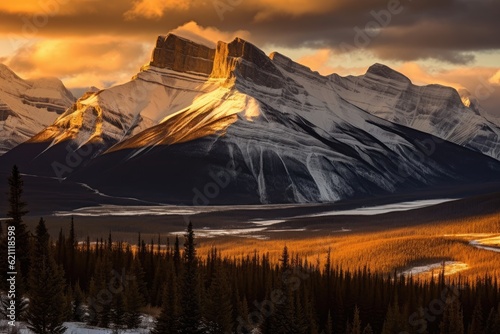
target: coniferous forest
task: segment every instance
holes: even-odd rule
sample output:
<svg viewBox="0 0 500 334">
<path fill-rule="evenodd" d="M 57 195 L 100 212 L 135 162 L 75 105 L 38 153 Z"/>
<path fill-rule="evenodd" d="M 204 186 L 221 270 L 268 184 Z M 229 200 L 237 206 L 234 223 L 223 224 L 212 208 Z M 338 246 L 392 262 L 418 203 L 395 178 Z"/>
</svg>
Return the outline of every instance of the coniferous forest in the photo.
<svg viewBox="0 0 500 334">
<path fill-rule="evenodd" d="M 192 224 L 187 225 L 185 237 L 171 239 L 159 236 L 157 240 L 143 240 L 139 234 L 137 244 L 133 245 L 114 240 L 111 233 L 106 240 L 77 240 L 75 233 L 75 221 L 68 219 L 68 231 L 61 230 L 58 236 L 49 236 L 43 217 L 34 231 L 28 231 L 23 221 L 29 207 L 23 200 L 23 181 L 15 166 L 10 179 L 8 223 L 2 225 L 1 264 L 2 313 L 8 320 L 10 301 L 6 294 L 9 289 L 7 261 L 8 235 L 15 227 L 17 247 L 15 307 L 18 320 L 25 321 L 34 333 L 65 333 L 63 323 L 67 321 L 81 322 L 117 331 L 138 327 L 146 310 L 157 310 L 153 333 L 263 333 L 267 334 L 296 333 L 350 333 L 500 333 L 500 290 L 496 279 L 486 277 L 473 281 L 462 279 L 449 280 L 442 274 L 428 280 L 419 280 L 395 274 L 384 276 L 362 268 L 351 273 L 330 264 L 336 253 L 329 252 L 324 265 L 320 266 L 298 256 L 284 246 L 279 262 L 272 262 L 267 254 L 255 253 L 251 256 L 227 258 L 214 247 L 208 254 L 198 254 Z"/>
</svg>

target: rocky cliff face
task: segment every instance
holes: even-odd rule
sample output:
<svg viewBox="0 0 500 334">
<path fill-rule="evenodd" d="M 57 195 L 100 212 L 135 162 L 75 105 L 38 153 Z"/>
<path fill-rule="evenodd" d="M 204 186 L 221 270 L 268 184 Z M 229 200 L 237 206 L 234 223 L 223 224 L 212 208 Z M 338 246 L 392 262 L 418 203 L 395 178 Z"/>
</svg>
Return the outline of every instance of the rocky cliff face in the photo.
<svg viewBox="0 0 500 334">
<path fill-rule="evenodd" d="M 279 71 L 269 58 L 259 49 L 252 44 L 245 41 L 237 37 L 232 43 L 218 42 L 215 58 L 213 71 L 210 77 L 219 78 L 226 78 L 230 79 L 239 78 L 244 79 L 242 83 L 246 81 L 260 86 L 272 88 L 282 88 L 283 77 Z"/>
<path fill-rule="evenodd" d="M 201 73 L 209 76 L 212 71 L 215 53 L 215 50 L 200 44 L 195 43 L 172 34 L 168 34 L 170 35 L 158 37 L 155 49 L 153 51 L 152 57 L 150 65 L 156 67 L 169 69 L 180 72 L 186 72 Z"/>
</svg>

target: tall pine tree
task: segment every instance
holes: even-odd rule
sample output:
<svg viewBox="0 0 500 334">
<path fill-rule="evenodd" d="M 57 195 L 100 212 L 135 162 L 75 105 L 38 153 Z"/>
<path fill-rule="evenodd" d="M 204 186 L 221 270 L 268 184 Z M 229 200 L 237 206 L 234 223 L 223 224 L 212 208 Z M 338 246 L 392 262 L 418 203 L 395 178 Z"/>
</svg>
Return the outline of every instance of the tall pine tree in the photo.
<svg viewBox="0 0 500 334">
<path fill-rule="evenodd" d="M 17 258 L 20 263 L 21 272 L 24 277 L 28 277 L 30 265 L 30 242 L 29 233 L 23 221 L 23 217 L 29 212 L 26 208 L 27 206 L 22 197 L 24 190 L 24 182 L 21 177 L 18 167 L 14 164 L 11 175 L 8 180 L 9 188 L 8 198 L 9 204 L 9 209 L 6 216 L 13 219 L 9 221 L 9 225 L 15 227 L 16 239 L 16 254 Z"/>
<path fill-rule="evenodd" d="M 184 253 L 184 263 L 181 284 L 181 298 L 180 302 L 181 308 L 181 313 L 179 319 L 179 333 L 184 334 L 193 334 L 202 333 L 201 326 L 201 315 L 199 295 L 198 270 L 198 263 L 195 245 L 193 227 L 191 222 L 189 222 L 186 235 L 185 234 Z"/>
<path fill-rule="evenodd" d="M 41 218 L 36 230 L 36 234 L 35 247 L 32 260 L 33 265 L 30 272 L 29 283 L 30 291 L 29 295 L 30 299 L 27 318 L 28 322 L 28 328 L 38 334 L 54 334 L 64 333 L 66 328 L 62 325 L 66 314 L 65 307 L 64 284 L 64 279 L 62 271 L 57 265 L 50 250 L 50 238 L 44 220 Z"/>
</svg>

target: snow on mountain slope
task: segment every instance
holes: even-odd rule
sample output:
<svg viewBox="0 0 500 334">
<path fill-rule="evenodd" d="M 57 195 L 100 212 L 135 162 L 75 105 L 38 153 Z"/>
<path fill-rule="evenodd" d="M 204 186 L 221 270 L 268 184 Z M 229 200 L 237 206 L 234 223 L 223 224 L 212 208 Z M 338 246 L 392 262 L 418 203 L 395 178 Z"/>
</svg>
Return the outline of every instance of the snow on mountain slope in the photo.
<svg viewBox="0 0 500 334">
<path fill-rule="evenodd" d="M 93 180 L 96 185 L 111 187 L 128 174 L 135 175 L 152 160 L 156 163 L 150 175 L 160 183 L 173 177 L 182 179 L 191 176 L 158 174 L 156 170 L 168 171 L 172 166 L 172 156 L 161 152 L 165 146 L 182 143 L 188 143 L 185 155 L 195 158 L 196 164 L 205 165 L 197 174 L 224 173 L 224 166 L 210 160 L 229 161 L 245 170 L 238 175 L 232 174 L 246 191 L 254 194 L 260 203 L 287 202 L 316 202 L 332 201 L 372 193 L 392 193 L 405 188 L 430 186 L 442 180 L 460 179 L 464 174 L 440 159 L 446 155 L 423 154 L 423 142 L 433 139 L 379 118 L 346 101 L 338 91 L 337 83 L 306 68 L 277 53 L 268 56 L 251 44 L 239 38 L 230 43 L 219 42 L 215 52 L 212 72 L 206 81 L 219 87 L 195 98 L 190 105 L 168 116 L 160 123 L 122 141 L 93 162 L 91 167 L 77 177 L 85 179 L 101 170 L 99 181 Z M 456 152 L 468 151 L 447 143 L 441 146 L 451 152 L 447 155 L 454 161 L 468 158 Z M 140 183 L 133 186 L 147 193 L 146 186 L 155 181 L 143 175 Z M 121 161 L 117 166 L 113 166 L 113 161 Z"/>
<path fill-rule="evenodd" d="M 21 143 L 27 140 L 53 122 L 57 117 L 61 113 L 74 102 L 74 98 L 71 94 L 64 86 L 60 80 L 53 78 L 49 78 L 30 80 L 24 80 L 19 77 L 5 65 L 0 64 L 0 155 Z"/>
<path fill-rule="evenodd" d="M 414 87 L 406 77 L 383 66 L 375 65 L 364 78 L 322 76 L 278 53 L 268 56 L 252 44 L 238 38 L 229 43 L 219 42 L 215 49 L 173 35 L 159 36 L 150 62 L 128 83 L 85 95 L 48 127 L 26 143 L 8 153 L 4 159 L 9 162 L 27 161 L 22 170 L 87 184 L 103 193 L 165 203 L 191 203 L 197 205 L 239 203 L 329 202 L 354 197 L 432 189 L 439 186 L 450 186 L 498 180 L 500 162 L 482 154 L 455 144 L 480 146 L 471 136 L 470 124 L 461 119 L 442 126 L 436 113 L 466 111 L 456 91 L 438 86 Z M 393 111 L 418 110 L 417 120 L 404 126 L 385 120 Z M 434 129 L 455 132 L 445 141 L 433 136 Z M 91 157 L 78 151 L 95 144 L 100 148 Z M 75 144 L 80 148 L 68 155 L 67 143 Z M 71 155 L 80 156 L 74 164 L 68 159 Z M 415 130 L 418 125 L 432 134 Z M 64 167 L 54 171 L 54 162 Z"/>
<path fill-rule="evenodd" d="M 500 160 L 500 128 L 493 122 L 486 118 L 478 105 L 473 103 L 468 99 L 463 99 L 455 89 L 438 85 L 419 86 L 413 85 L 408 78 L 384 65 L 376 64 L 369 68 L 366 75 L 342 77 L 333 74 L 329 77 L 339 95 L 348 102 L 381 118 L 431 134 L 443 139 L 482 153 Z M 465 106 L 464 101 L 469 104 Z"/>
</svg>

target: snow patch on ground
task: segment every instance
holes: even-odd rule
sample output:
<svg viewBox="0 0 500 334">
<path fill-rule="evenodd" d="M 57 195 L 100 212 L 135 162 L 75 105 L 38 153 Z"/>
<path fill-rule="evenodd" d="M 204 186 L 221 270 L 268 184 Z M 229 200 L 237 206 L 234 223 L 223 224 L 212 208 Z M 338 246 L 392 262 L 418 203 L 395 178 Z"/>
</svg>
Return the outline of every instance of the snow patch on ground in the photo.
<svg viewBox="0 0 500 334">
<path fill-rule="evenodd" d="M 89 326 L 84 323 L 72 322 L 65 322 L 64 325 L 66 328 L 65 334 L 112 334 L 114 330 L 108 329 Z M 148 316 L 143 321 L 142 328 L 126 330 L 120 330 L 116 333 L 127 334 L 146 334 L 151 332 L 154 323 L 152 318 Z M 16 322 L 16 327 L 20 334 L 33 334 L 33 332 L 27 328 L 27 324 L 23 322 Z M 0 320 L 0 333 L 8 333 L 12 330 L 11 326 L 8 326 L 6 320 Z"/>
<path fill-rule="evenodd" d="M 278 209 L 314 206 L 307 204 L 288 204 L 282 205 L 278 204 L 276 205 L 234 205 L 212 206 L 186 206 L 164 205 L 125 206 L 117 205 L 103 205 L 76 209 L 72 211 L 57 211 L 52 215 L 59 216 L 118 216 L 171 215 L 193 215 L 201 213 L 230 211 L 241 210 L 255 210 Z M 260 226 L 268 226 L 284 222 L 291 219 L 343 215 L 375 215 L 400 211 L 407 211 L 435 205 L 455 200 L 456 199 L 438 199 L 434 200 L 424 200 L 409 202 L 396 203 L 378 206 L 368 207 L 364 207 L 350 210 L 328 211 L 309 215 L 295 216 L 284 219 L 264 220 L 254 220 L 250 223 Z M 100 191 L 82 184 L 82 186 L 102 196 L 109 196 L 98 192 Z"/>
<path fill-rule="evenodd" d="M 338 215 L 376 215 L 388 213 L 392 212 L 407 211 L 431 206 L 439 204 L 456 200 L 457 199 L 436 199 L 434 200 L 423 200 L 407 202 L 396 203 L 370 207 L 364 207 L 350 210 L 332 211 L 315 214 L 312 215 L 302 216 L 299 218 L 312 217 L 335 216 Z"/>
<path fill-rule="evenodd" d="M 218 237 L 223 236 L 233 236 L 263 240 L 269 239 L 269 237 L 253 233 L 257 233 L 267 231 L 267 227 L 262 227 L 260 228 L 226 229 L 194 229 L 194 232 L 197 237 L 210 238 Z M 187 232 L 183 231 L 174 232 L 169 234 L 176 235 L 183 235 Z"/>
<path fill-rule="evenodd" d="M 284 222 L 286 222 L 286 220 L 282 220 L 276 219 L 278 220 L 254 220 L 250 222 L 252 223 L 259 226 L 270 226 Z"/>
<path fill-rule="evenodd" d="M 448 237 L 457 237 L 462 238 L 469 241 L 469 245 L 470 245 L 476 248 L 495 252 L 500 253 L 500 236 L 496 233 L 468 233 L 464 234 L 448 234 L 443 236 Z"/>
<path fill-rule="evenodd" d="M 408 275 L 416 276 L 414 275 L 433 274 L 435 277 L 441 273 L 443 266 L 443 262 L 438 262 L 432 264 L 421 266 L 416 266 L 402 272 L 401 275 L 410 276 Z M 462 262 L 456 261 L 445 261 L 444 264 L 445 276 L 452 275 L 469 268 L 467 264 Z"/>
<path fill-rule="evenodd" d="M 490 237 L 482 239 L 470 241 L 469 244 L 479 249 L 481 249 L 495 252 L 500 253 L 500 236 L 496 236 L 494 237 Z"/>
</svg>

